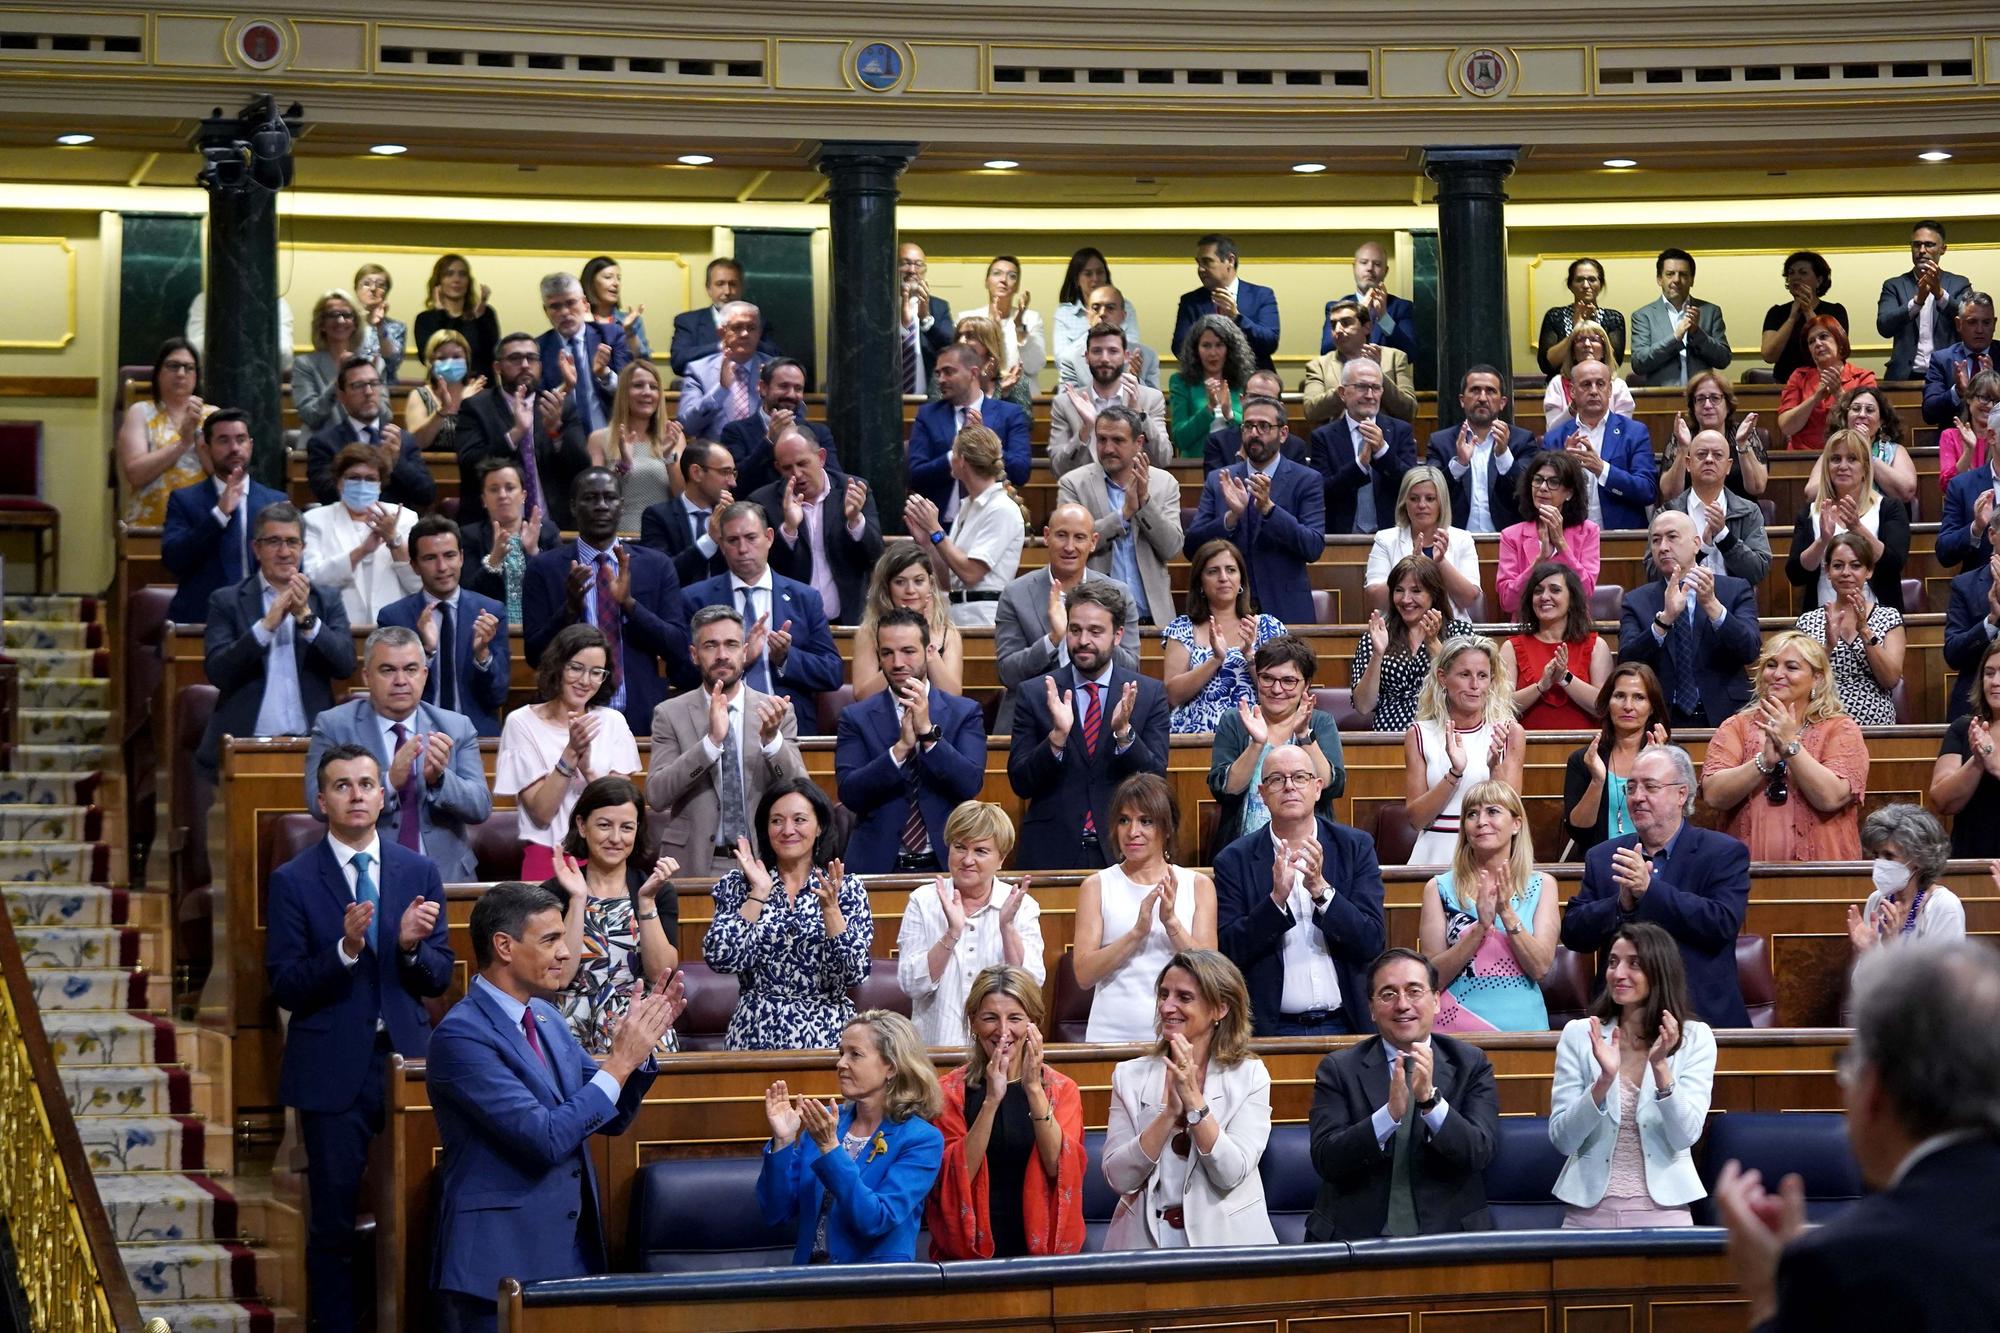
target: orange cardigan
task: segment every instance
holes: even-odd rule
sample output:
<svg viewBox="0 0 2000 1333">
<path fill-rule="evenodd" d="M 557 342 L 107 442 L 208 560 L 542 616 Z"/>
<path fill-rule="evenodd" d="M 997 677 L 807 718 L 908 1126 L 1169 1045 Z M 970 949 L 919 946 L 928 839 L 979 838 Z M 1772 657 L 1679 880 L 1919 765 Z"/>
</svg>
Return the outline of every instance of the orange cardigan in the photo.
<svg viewBox="0 0 2000 1333">
<path fill-rule="evenodd" d="M 1031 1156 L 1023 1185 L 1023 1219 L 1029 1253 L 1037 1255 L 1079 1253 L 1085 1237 L 1082 1203 L 1082 1181 L 1086 1158 L 1080 1091 L 1074 1081 L 1054 1069 L 1044 1067 L 1044 1085 L 1063 1140 L 1056 1177 L 1051 1183 L 1038 1153 Z M 968 1178 L 962 1146 L 967 1133 L 965 1068 L 961 1066 L 942 1076 L 943 1108 L 936 1124 L 944 1138 L 943 1162 L 926 1208 L 926 1222 L 931 1238 L 930 1257 L 935 1261 L 992 1257 L 994 1249 L 988 1210 L 990 1175 L 983 1162 L 978 1173 Z"/>
</svg>

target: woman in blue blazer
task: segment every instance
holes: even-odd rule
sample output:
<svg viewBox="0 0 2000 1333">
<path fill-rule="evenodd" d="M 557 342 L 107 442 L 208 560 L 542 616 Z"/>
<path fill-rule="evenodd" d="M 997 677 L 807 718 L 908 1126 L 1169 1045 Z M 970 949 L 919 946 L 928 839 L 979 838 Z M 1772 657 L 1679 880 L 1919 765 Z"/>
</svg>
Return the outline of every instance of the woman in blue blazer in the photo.
<svg viewBox="0 0 2000 1333">
<path fill-rule="evenodd" d="M 924 1045 L 908 1019 L 887 1010 L 869 1010 L 850 1020 L 840 1033 L 836 1075 L 843 1104 L 836 1108 L 808 1097 L 791 1097 L 783 1079 L 769 1085 L 765 1109 L 772 1132 L 757 1185 L 758 1201 L 768 1225 L 795 1220 L 798 1230 L 795 1263 L 913 1262 L 926 1199 L 933 1188 L 942 1159 L 943 1136 L 931 1122 L 942 1109 L 942 1092 Z"/>
</svg>

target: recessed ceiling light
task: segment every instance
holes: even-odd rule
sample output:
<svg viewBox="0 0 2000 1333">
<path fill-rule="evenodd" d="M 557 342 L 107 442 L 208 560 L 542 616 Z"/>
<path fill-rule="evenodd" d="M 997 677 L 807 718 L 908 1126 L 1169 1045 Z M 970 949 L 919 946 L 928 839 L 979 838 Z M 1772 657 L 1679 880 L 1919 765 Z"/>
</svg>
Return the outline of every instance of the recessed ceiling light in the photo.
<svg viewBox="0 0 2000 1333">
<path fill-rule="evenodd" d="M 94 142 L 94 136 L 86 133 L 67 133 L 57 137 L 56 143 L 66 146 L 82 146 Z"/>
<path fill-rule="evenodd" d="M 1917 154 L 1921 161 L 1936 163 L 1951 160 L 1954 154 L 1941 150 L 1929 150 Z"/>
<path fill-rule="evenodd" d="M 407 153 L 408 149 L 405 145 L 393 143 L 382 143 L 371 146 L 369 150 L 372 154 L 388 157 L 398 156 Z"/>
<path fill-rule="evenodd" d="M 984 167 L 996 170 L 1010 170 L 1019 167 L 1020 163 L 1016 160 L 1000 158 L 984 161 Z"/>
<path fill-rule="evenodd" d="M 701 166 L 711 164 L 714 160 L 712 156 L 703 154 L 683 154 L 676 159 L 680 164 L 692 166 Z"/>
<path fill-rule="evenodd" d="M 1637 166 L 1636 160 L 1628 158 L 1612 158 L 1603 161 L 1603 165 L 1608 168 L 1631 168 Z"/>
<path fill-rule="evenodd" d="M 1315 162 L 1302 162 L 1294 165 L 1292 169 L 1295 173 L 1306 174 L 1317 174 L 1327 170 L 1326 164 Z"/>
</svg>

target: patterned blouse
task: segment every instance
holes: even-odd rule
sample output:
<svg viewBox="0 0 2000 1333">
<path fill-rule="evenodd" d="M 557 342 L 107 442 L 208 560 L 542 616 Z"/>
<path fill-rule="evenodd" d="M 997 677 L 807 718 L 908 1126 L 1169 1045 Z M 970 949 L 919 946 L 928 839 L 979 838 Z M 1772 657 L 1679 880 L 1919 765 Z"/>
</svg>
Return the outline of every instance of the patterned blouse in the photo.
<svg viewBox="0 0 2000 1333">
<path fill-rule="evenodd" d="M 1798 616 L 1796 629 L 1827 646 L 1837 691 L 1846 711 L 1860 727 L 1893 725 L 1896 720 L 1893 695 L 1879 684 L 1868 664 L 1866 638 L 1872 635 L 1884 635 L 1903 624 L 1902 613 L 1878 603 L 1871 607 L 1866 624 L 1867 634 L 1835 644 L 1829 644 L 1826 607 L 1815 607 Z"/>
<path fill-rule="evenodd" d="M 1176 734 L 1212 734 L 1223 712 L 1235 710 L 1239 700 L 1256 698 L 1248 666 L 1239 647 L 1228 648 L 1222 665 L 1197 696 L 1172 711 L 1169 730 Z M 1215 657 L 1213 648 L 1198 643 L 1193 622 L 1185 613 L 1169 623 L 1162 632 L 1163 642 L 1177 642 L 1187 649 L 1190 668 L 1199 667 Z M 1256 617 L 1256 641 L 1257 645 L 1288 632 L 1283 622 L 1274 616 L 1261 614 Z"/>
<path fill-rule="evenodd" d="M 150 483 L 129 495 L 124 520 L 136 526 L 163 526 L 168 497 L 174 490 L 201 482 L 206 475 L 196 451 L 190 449 Z M 141 403 L 145 415 L 149 453 L 176 447 L 180 442 L 181 416 L 169 413 L 156 402 Z M 203 419 L 218 409 L 213 405 L 204 404 Z"/>
<path fill-rule="evenodd" d="M 1428 649 L 1421 646 L 1413 652 L 1392 652 L 1385 656 L 1381 669 L 1377 703 L 1373 717 L 1375 730 L 1379 732 L 1399 732 L 1408 730 L 1413 724 L 1418 692 L 1432 660 Z M 1365 631 L 1360 637 L 1351 667 L 1351 682 L 1359 682 L 1373 659 L 1373 641 Z M 1453 619 L 1440 630 L 1440 643 L 1475 632 L 1472 623 Z M 1396 630 L 1392 626 L 1391 647 L 1395 646 Z"/>
<path fill-rule="evenodd" d="M 580 962 L 575 976 L 556 1001 L 574 1036 L 587 1052 L 600 1053 L 609 1050 L 613 1026 L 628 1010 L 639 971 L 638 924 L 630 894 L 610 898 L 591 897 L 585 904 Z M 655 900 L 668 940 L 677 938 L 678 910 L 674 888 L 668 883 Z M 678 1035 L 670 1027 L 659 1045 L 662 1052 L 678 1051 Z"/>
<path fill-rule="evenodd" d="M 741 997 L 725 1033 L 725 1046 L 731 1050 L 834 1048 L 843 1025 L 856 1011 L 847 991 L 869 975 L 873 925 L 867 893 L 859 877 L 847 874 L 838 889 L 838 902 L 845 925 L 841 935 L 827 938 L 822 912 L 811 885 L 823 881 L 826 871 L 815 867 L 808 884 L 787 904 L 782 885 L 777 885 L 755 924 L 744 920 L 740 911 L 749 889 L 741 870 L 730 870 L 713 888 L 714 918 L 702 942 L 705 960 L 713 970 L 738 974 Z"/>
</svg>

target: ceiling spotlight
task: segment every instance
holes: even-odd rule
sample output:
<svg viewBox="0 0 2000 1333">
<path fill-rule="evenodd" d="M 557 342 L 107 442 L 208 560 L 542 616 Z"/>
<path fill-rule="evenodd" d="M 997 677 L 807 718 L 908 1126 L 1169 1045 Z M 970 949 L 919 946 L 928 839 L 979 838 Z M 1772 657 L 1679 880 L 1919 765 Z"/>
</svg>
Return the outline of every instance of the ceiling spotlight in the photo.
<svg viewBox="0 0 2000 1333">
<path fill-rule="evenodd" d="M 690 153 L 678 156 L 677 161 L 681 164 L 691 166 L 702 166 L 710 164 L 715 160 L 711 155 Z"/>
<path fill-rule="evenodd" d="M 1954 154 L 1941 150 L 1928 150 L 1918 154 L 1919 159 L 1926 162 L 1935 163 L 1951 160 Z"/>
<path fill-rule="evenodd" d="M 94 142 L 94 136 L 86 133 L 67 133 L 57 137 L 56 142 L 64 146 L 82 146 Z"/>
<path fill-rule="evenodd" d="M 1326 164 L 1315 162 L 1302 162 L 1294 165 L 1292 169 L 1295 173 L 1304 174 L 1317 174 L 1327 170 Z"/>
<path fill-rule="evenodd" d="M 1020 163 L 1011 159 L 997 158 L 983 162 L 985 168 L 996 170 L 1010 170 L 1019 167 Z"/>
<path fill-rule="evenodd" d="M 1630 168 L 1638 166 L 1636 160 L 1628 158 L 1612 158 L 1603 161 L 1603 166 L 1616 169 Z"/>
<path fill-rule="evenodd" d="M 371 154 L 387 157 L 399 156 L 405 154 L 408 150 L 405 145 L 393 143 L 382 143 L 371 146 L 369 150 Z"/>
</svg>

